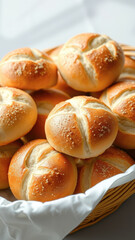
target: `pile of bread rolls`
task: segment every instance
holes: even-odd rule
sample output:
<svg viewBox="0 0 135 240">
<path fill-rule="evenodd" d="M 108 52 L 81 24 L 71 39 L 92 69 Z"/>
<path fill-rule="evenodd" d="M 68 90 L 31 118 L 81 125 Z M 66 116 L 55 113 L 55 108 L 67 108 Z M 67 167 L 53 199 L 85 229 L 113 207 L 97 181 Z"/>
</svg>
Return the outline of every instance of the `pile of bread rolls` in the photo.
<svg viewBox="0 0 135 240">
<path fill-rule="evenodd" d="M 120 45 L 116 42 L 107 36 L 93 33 L 83 33 L 72 38 L 64 44 L 53 49 L 48 49 L 41 51 L 36 49 L 24 48 L 18 49 L 7 54 L 0 62 L 0 164 L 1 169 L 0 174 L 0 189 L 10 188 L 16 199 L 32 200 L 44 202 L 53 200 L 73 194 L 85 191 L 99 182 L 105 179 L 125 171 L 135 163 L 132 157 L 128 155 L 126 151 L 130 149 L 135 149 L 135 62 L 133 49 L 125 45 Z"/>
</svg>

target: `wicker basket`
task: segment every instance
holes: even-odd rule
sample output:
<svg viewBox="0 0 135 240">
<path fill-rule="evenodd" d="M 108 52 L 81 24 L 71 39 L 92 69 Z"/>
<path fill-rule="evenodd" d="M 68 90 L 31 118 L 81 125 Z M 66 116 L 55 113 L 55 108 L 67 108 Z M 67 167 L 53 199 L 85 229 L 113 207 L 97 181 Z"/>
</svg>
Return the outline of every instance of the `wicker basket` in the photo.
<svg viewBox="0 0 135 240">
<path fill-rule="evenodd" d="M 132 195 L 135 193 L 135 180 L 132 181 L 127 183 L 112 189 L 108 190 L 108 191 L 103 198 L 95 208 L 85 219 L 79 226 L 74 229 L 71 233 L 75 232 L 81 229 L 94 224 L 113 212 L 118 209 L 120 205 Z"/>
</svg>

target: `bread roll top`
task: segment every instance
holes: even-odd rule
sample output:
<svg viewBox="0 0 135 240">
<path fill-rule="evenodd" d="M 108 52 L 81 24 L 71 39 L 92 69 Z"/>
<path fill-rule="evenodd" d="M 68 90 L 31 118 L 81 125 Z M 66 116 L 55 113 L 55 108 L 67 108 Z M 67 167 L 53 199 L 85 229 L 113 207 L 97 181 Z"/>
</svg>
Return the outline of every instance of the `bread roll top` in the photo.
<svg viewBox="0 0 135 240">
<path fill-rule="evenodd" d="M 0 146 L 3 145 L 7 144 L 14 141 L 14 140 L 18 139 L 28 133 L 34 125 L 36 121 L 37 117 L 37 108 L 35 103 L 31 96 L 25 92 L 21 90 L 15 88 L 1 87 L 0 90 L 0 142 Z"/>
<path fill-rule="evenodd" d="M 111 111 L 107 106 L 97 99 L 90 97 L 83 96 L 79 96 L 70 99 L 64 102 L 62 102 L 56 105 L 49 114 L 45 124 L 45 128 L 46 136 L 49 142 L 56 150 L 67 154 L 75 157 L 86 158 L 99 155 L 109 147 L 115 139 L 117 132 L 118 128 L 117 124 L 117 120 Z"/>
</svg>

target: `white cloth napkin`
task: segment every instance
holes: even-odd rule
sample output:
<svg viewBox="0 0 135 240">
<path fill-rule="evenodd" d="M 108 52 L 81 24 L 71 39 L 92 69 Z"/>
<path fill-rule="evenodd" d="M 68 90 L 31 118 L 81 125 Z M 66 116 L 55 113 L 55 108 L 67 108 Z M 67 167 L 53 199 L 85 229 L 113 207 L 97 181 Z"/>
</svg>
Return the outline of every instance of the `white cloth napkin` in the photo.
<svg viewBox="0 0 135 240">
<path fill-rule="evenodd" d="M 84 220 L 99 202 L 107 191 L 109 189 L 118 186 L 134 179 L 135 179 L 135 164 L 124 173 L 120 174 L 113 177 L 103 181 L 96 185 L 91 189 L 87 190 L 85 194 L 78 194 L 70 196 L 57 200 L 49 202 L 43 203 L 31 201 L 20 201 L 10 202 L 1 197 L 0 198 L 0 235 L 2 240 L 24 240 L 61 240 L 70 232 Z"/>
</svg>

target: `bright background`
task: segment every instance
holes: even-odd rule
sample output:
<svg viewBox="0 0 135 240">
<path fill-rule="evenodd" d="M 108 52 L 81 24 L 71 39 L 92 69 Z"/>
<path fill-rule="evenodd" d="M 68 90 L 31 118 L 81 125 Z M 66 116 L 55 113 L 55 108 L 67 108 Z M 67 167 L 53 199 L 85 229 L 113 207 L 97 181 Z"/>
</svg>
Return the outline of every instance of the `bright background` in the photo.
<svg viewBox="0 0 135 240">
<path fill-rule="evenodd" d="M 106 34 L 115 40 L 121 43 L 125 43 L 135 45 L 135 0 L 22 0 L 0 0 L 0 58 L 4 56 L 8 52 L 17 48 L 26 46 L 30 47 L 34 47 L 42 50 L 43 49 L 55 46 L 65 42 L 71 37 L 82 32 L 94 32 Z"/>
</svg>

